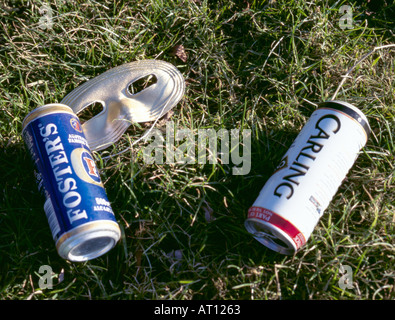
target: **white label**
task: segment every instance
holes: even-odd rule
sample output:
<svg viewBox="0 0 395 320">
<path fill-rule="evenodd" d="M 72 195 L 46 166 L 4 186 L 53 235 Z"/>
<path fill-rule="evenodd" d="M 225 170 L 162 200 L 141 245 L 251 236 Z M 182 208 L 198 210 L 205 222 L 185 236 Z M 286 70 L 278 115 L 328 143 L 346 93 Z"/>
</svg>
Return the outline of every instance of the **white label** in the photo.
<svg viewBox="0 0 395 320">
<path fill-rule="evenodd" d="M 321 108 L 315 111 L 294 142 L 282 159 L 281 163 L 276 172 L 272 175 L 263 188 L 253 206 L 265 208 L 276 213 L 291 223 L 308 238 L 356 159 L 359 151 L 366 142 L 366 135 L 361 125 L 351 117 L 339 111 Z"/>
</svg>

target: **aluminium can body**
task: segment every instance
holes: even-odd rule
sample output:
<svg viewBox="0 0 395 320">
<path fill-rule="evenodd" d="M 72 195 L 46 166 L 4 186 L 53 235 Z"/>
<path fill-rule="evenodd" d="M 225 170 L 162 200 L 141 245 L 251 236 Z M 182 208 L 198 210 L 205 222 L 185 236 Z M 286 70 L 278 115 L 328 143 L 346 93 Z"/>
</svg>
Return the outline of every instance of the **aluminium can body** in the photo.
<svg viewBox="0 0 395 320">
<path fill-rule="evenodd" d="M 44 208 L 58 253 L 62 258 L 72 261 L 85 261 L 98 257 L 113 248 L 120 238 L 120 230 L 109 202 L 96 165 L 84 135 L 78 118 L 68 106 L 61 104 L 48 104 L 34 110 L 24 118 L 22 133 L 25 143 L 35 165 L 35 174 L 39 190 L 44 194 L 45 198 Z"/>
<path fill-rule="evenodd" d="M 370 132 L 370 128 L 366 117 L 361 111 L 349 103 L 338 101 L 328 101 L 319 105 L 284 156 L 276 170 L 263 187 L 258 197 L 249 210 L 245 225 L 246 229 L 261 243 L 274 251 L 284 254 L 294 254 L 305 244 L 350 169 L 354 163 L 360 151 L 367 141 Z"/>
</svg>

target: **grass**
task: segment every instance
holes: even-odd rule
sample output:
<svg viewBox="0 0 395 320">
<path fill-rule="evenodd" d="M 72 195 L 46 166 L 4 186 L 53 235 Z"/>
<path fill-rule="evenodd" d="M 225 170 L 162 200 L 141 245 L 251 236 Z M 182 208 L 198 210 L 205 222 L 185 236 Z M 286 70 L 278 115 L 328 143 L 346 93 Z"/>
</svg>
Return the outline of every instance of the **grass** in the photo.
<svg viewBox="0 0 395 320">
<path fill-rule="evenodd" d="M 243 225 L 249 206 L 315 108 L 312 104 L 330 99 L 347 71 L 365 54 L 375 47 L 394 43 L 394 23 L 390 18 L 395 6 L 384 0 L 376 8 L 352 1 L 322 1 L 318 3 L 292 0 L 262 1 L 149 0 L 137 1 L 56 1 L 51 2 L 53 24 L 50 30 L 39 28 L 41 1 L 0 1 L 0 179 L 0 298 L 5 300 L 34 299 L 170 299 L 258 300 L 262 299 L 389 300 L 395 298 L 394 278 L 395 142 L 395 76 L 394 49 L 378 50 L 359 65 L 342 87 L 337 98 L 354 104 L 366 114 L 372 128 L 372 135 L 305 247 L 294 256 L 283 256 L 263 247 L 246 232 Z M 252 133 L 251 171 L 245 176 L 231 175 L 231 165 L 211 164 L 144 164 L 142 153 L 144 142 L 134 145 L 132 149 L 108 160 L 104 156 L 122 150 L 143 134 L 150 124 L 132 127 L 117 145 L 96 155 L 106 190 L 123 233 L 120 243 L 106 255 L 86 263 L 69 263 L 57 255 L 33 176 L 32 166 L 21 137 L 21 124 L 27 113 L 40 105 L 59 101 L 77 86 L 115 66 L 142 59 L 160 59 L 173 63 L 184 75 L 187 85 L 184 98 L 173 110 L 172 120 L 177 128 L 250 129 Z M 342 30 L 339 26 L 339 7 L 345 3 L 353 6 L 353 28 Z M 39 267 L 47 264 L 53 269 L 53 289 L 39 289 Z M 354 288 L 345 290 L 339 287 L 341 265 L 351 266 Z M 174 54 L 174 48 L 183 45 L 187 58 L 182 60 Z M 157 127 L 163 129 L 166 124 L 162 120 Z"/>
</svg>

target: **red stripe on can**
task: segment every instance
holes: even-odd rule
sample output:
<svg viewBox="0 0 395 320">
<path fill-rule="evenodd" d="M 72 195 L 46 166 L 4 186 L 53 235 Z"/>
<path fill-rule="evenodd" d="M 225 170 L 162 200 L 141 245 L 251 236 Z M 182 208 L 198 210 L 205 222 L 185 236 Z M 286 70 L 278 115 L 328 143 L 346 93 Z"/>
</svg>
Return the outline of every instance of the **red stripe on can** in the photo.
<svg viewBox="0 0 395 320">
<path fill-rule="evenodd" d="M 290 236 L 296 245 L 297 249 L 303 246 L 306 242 L 304 235 L 292 224 L 288 221 L 276 213 L 266 208 L 252 206 L 248 211 L 248 218 L 252 218 L 264 221 L 265 222 L 269 222 L 283 231 Z"/>
</svg>

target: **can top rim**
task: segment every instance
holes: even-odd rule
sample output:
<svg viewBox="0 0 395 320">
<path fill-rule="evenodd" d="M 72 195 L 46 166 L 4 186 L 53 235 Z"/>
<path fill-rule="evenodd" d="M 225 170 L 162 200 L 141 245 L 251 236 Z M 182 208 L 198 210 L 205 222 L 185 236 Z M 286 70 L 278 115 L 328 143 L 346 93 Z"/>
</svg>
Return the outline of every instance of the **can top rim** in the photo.
<svg viewBox="0 0 395 320">
<path fill-rule="evenodd" d="M 28 124 L 32 121 L 46 114 L 48 113 L 46 112 L 51 112 L 51 109 L 55 109 L 52 111 L 64 112 L 68 113 L 75 114 L 72 109 L 68 106 L 64 104 L 60 103 L 51 103 L 53 104 L 48 104 L 40 106 L 36 108 L 27 114 L 22 123 L 22 132 Z M 45 113 L 43 112 L 46 111 Z"/>
<path fill-rule="evenodd" d="M 365 114 L 358 108 L 350 103 L 344 101 L 336 100 L 330 100 L 318 104 L 318 108 L 330 108 L 344 113 L 354 119 L 361 125 L 365 132 L 367 137 L 368 138 L 371 132 L 371 129 L 367 118 Z"/>
</svg>

